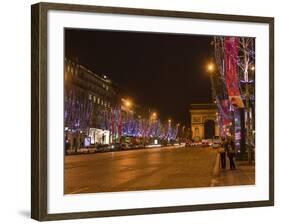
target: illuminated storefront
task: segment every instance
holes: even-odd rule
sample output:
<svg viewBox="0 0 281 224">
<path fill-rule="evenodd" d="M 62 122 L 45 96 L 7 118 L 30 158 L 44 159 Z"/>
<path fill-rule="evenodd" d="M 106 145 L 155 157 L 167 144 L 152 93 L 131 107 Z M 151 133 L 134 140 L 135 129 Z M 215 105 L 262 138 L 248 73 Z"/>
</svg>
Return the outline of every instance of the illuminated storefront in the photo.
<svg viewBox="0 0 281 224">
<path fill-rule="evenodd" d="M 99 129 L 95 128 L 90 128 L 89 131 L 89 136 L 91 139 L 91 144 L 110 144 L 111 140 L 110 142 L 110 131 L 106 130 Z"/>
</svg>

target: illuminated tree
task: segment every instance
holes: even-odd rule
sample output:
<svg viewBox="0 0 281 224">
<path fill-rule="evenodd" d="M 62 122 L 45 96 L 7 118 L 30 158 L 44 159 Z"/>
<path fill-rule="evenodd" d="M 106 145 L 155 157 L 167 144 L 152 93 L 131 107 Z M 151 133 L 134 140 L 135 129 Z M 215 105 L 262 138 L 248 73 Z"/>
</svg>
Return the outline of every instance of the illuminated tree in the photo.
<svg viewBox="0 0 281 224">
<path fill-rule="evenodd" d="M 248 148 L 248 159 L 250 163 L 252 159 L 251 156 L 251 150 L 249 146 L 254 144 L 254 140 L 252 136 L 253 126 L 254 122 L 249 118 L 255 116 L 250 116 L 251 111 L 254 106 L 254 85 L 253 85 L 255 78 L 255 42 L 254 38 L 242 37 L 238 37 L 238 56 L 236 60 L 239 69 L 237 74 L 239 82 L 239 89 L 245 106 L 244 111 L 245 111 L 246 127 L 247 132 L 246 135 L 246 140 Z M 216 100 L 219 112 L 219 119 L 220 129 L 223 130 L 224 121 L 227 120 L 232 121 L 234 113 L 230 113 L 224 109 L 223 103 L 228 99 L 225 76 L 225 37 L 220 36 L 218 37 L 214 37 L 213 43 L 214 49 L 214 54 L 218 72 L 216 77 L 216 81 L 214 85 Z M 234 108 L 232 109 L 235 111 L 238 109 Z"/>
<path fill-rule="evenodd" d="M 89 99 L 87 94 L 81 92 L 81 93 L 78 92 L 74 89 L 70 90 L 66 89 L 64 97 L 65 97 L 64 104 L 64 110 L 65 126 L 70 128 L 72 130 L 78 130 L 85 131 L 90 127 L 90 123 L 93 113 L 94 106 L 92 101 Z"/>
</svg>

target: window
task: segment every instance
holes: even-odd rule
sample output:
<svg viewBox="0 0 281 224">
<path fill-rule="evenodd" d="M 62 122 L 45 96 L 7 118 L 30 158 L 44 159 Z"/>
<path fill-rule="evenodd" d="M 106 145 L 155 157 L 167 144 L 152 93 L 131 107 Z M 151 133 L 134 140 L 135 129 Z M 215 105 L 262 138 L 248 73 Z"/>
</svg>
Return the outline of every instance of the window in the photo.
<svg viewBox="0 0 281 224">
<path fill-rule="evenodd" d="M 107 85 L 106 88 L 107 92 L 109 89 L 109 87 Z"/>
<path fill-rule="evenodd" d="M 90 93 L 89 95 L 89 100 L 93 99 L 92 98 L 92 95 Z"/>
<path fill-rule="evenodd" d="M 104 105 L 106 108 L 107 106 L 107 102 L 105 100 Z"/>
<path fill-rule="evenodd" d="M 103 107 L 103 100 L 101 100 L 101 104 Z"/>
<path fill-rule="evenodd" d="M 94 94 L 93 99 L 94 103 L 96 103 L 96 96 Z"/>
<path fill-rule="evenodd" d="M 97 98 L 97 103 L 100 104 L 100 98 Z"/>
</svg>

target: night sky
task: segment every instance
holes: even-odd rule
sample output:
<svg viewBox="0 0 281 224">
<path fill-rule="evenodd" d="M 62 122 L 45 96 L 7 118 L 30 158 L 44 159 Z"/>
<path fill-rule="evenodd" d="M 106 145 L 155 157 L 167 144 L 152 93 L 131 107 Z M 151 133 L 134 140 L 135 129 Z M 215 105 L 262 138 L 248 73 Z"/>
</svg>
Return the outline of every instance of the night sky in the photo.
<svg viewBox="0 0 281 224">
<path fill-rule="evenodd" d="M 206 71 L 206 64 L 213 56 L 211 43 L 213 37 L 207 36 L 203 36 L 180 34 L 154 33 L 97 30 L 65 29 L 65 56 L 69 58 L 77 58 L 79 63 L 98 74 L 107 76 L 122 89 L 126 91 L 126 97 L 132 99 L 135 104 L 142 105 L 148 108 L 152 108 L 158 112 L 161 119 L 166 119 L 170 118 L 175 122 L 180 122 L 181 124 L 190 125 L 190 119 L 188 111 L 190 103 L 207 103 L 211 102 L 211 86 L 210 79 Z"/>
</svg>

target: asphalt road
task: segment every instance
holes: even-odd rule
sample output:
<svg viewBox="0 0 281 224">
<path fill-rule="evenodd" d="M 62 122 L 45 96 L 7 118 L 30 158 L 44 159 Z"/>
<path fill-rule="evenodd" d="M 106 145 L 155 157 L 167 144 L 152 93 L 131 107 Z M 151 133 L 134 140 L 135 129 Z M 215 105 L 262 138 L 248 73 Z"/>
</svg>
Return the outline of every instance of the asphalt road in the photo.
<svg viewBox="0 0 281 224">
<path fill-rule="evenodd" d="M 189 188 L 190 187 L 209 187 L 211 183 L 213 169 L 216 158 L 216 150 L 209 148 L 184 148 L 168 148 L 145 149 L 137 150 L 113 152 L 66 156 L 65 159 L 65 194 L 107 192 L 128 191 L 158 189 Z"/>
</svg>

